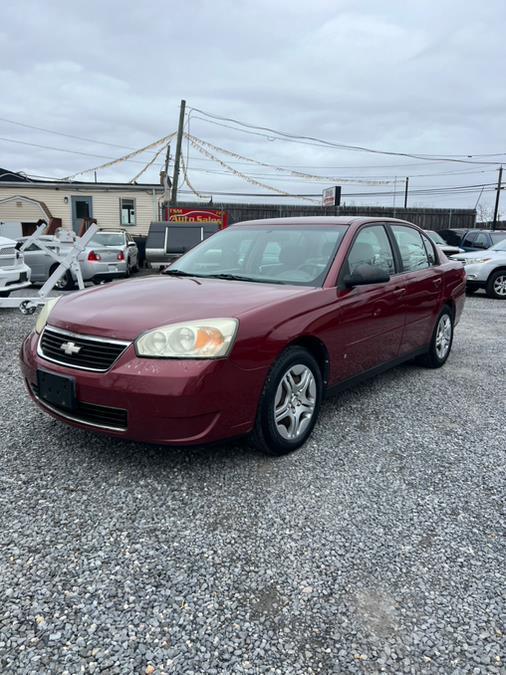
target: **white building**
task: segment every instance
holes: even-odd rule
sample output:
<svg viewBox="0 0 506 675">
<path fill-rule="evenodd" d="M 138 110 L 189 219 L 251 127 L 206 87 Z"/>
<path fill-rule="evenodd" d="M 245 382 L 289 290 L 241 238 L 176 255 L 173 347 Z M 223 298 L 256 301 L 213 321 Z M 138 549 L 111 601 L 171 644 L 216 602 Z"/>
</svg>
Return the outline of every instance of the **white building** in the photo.
<svg viewBox="0 0 506 675">
<path fill-rule="evenodd" d="M 146 235 L 151 222 L 159 220 L 159 203 L 165 190 L 161 184 L 141 184 L 41 181 L 26 178 L 22 175 L 0 170 L 0 222 L 20 222 L 27 225 L 26 230 L 32 230 L 31 226 L 41 219 L 48 221 L 52 218 L 61 219 L 62 226 L 78 233 L 84 218 L 95 219 L 99 227 L 123 227 L 134 235 Z"/>
</svg>

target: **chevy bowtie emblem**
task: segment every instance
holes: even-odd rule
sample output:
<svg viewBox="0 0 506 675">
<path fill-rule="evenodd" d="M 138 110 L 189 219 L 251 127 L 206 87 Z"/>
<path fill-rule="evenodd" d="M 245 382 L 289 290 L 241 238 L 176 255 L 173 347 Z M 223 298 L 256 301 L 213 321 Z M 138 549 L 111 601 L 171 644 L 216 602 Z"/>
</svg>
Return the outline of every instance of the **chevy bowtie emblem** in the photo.
<svg viewBox="0 0 506 675">
<path fill-rule="evenodd" d="M 76 354 L 80 352 L 81 348 L 74 343 L 70 341 L 66 342 L 65 342 L 60 345 L 60 349 L 70 356 L 74 354 Z"/>
</svg>

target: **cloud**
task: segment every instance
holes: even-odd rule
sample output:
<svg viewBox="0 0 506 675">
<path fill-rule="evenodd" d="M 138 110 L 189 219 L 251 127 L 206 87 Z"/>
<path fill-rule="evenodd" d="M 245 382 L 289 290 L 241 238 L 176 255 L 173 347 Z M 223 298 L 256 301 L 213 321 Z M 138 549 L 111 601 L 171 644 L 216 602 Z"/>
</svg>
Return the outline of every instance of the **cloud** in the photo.
<svg viewBox="0 0 506 675">
<path fill-rule="evenodd" d="M 0 5 L 0 43 L 5 56 L 0 66 L 0 117 L 130 147 L 139 147 L 176 129 L 180 98 L 185 98 L 190 106 L 261 125 L 350 144 L 402 152 L 459 154 L 506 152 L 506 133 L 503 122 L 506 96 L 501 77 L 506 53 L 502 32 L 506 11 L 502 0 L 478 4 L 464 0 L 457 5 L 451 0 L 428 0 L 424 3 L 318 0 L 304 2 L 260 0 L 250 4 L 231 0 L 135 3 L 90 1 L 82 5 L 55 0 L 51 3 L 23 2 Z M 474 168 L 452 164 L 431 164 L 387 157 L 274 141 L 205 122 L 192 113 L 191 128 L 196 135 L 241 154 L 277 164 L 355 168 L 324 171 L 340 175 L 412 175 L 412 187 L 483 183 L 496 181 L 495 166 L 483 166 L 482 173 L 416 178 L 416 174 Z M 94 158 L 0 141 L 0 165 L 41 175 L 63 176 L 100 163 L 100 156 L 115 156 L 121 150 L 22 128 L 0 121 L 0 137 L 97 154 Z M 197 188 L 223 191 L 254 191 L 253 187 L 219 172 L 223 169 L 191 151 L 190 174 Z M 466 195 L 422 196 L 416 202 L 454 206 L 474 206 L 478 193 Z M 275 176 L 261 179 L 289 191 L 319 192 L 323 186 Z M 142 166 L 133 162 L 100 174 L 101 179 L 122 180 L 131 178 Z M 364 203 L 390 203 L 391 198 L 370 197 Z M 158 165 L 144 177 L 157 181 Z M 254 173 L 264 176 L 268 171 L 259 167 Z M 149 153 L 137 161 L 149 161 Z"/>
</svg>

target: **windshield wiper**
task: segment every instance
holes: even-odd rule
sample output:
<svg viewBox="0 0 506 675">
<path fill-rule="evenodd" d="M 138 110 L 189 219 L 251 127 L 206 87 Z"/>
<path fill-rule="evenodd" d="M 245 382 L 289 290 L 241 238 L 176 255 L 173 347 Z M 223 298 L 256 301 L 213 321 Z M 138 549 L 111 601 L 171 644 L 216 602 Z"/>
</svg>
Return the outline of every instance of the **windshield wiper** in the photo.
<svg viewBox="0 0 506 675">
<path fill-rule="evenodd" d="M 202 275 L 186 272 L 182 270 L 176 269 L 170 269 L 170 268 L 162 272 L 162 274 L 167 275 L 175 276 L 196 277 L 200 277 L 204 275 Z"/>
<path fill-rule="evenodd" d="M 228 280 L 246 281 L 251 282 L 265 283 L 280 284 L 284 284 L 285 282 L 277 280 L 257 278 L 227 273 L 217 273 L 219 274 L 203 275 L 207 278 L 212 278 Z"/>
</svg>

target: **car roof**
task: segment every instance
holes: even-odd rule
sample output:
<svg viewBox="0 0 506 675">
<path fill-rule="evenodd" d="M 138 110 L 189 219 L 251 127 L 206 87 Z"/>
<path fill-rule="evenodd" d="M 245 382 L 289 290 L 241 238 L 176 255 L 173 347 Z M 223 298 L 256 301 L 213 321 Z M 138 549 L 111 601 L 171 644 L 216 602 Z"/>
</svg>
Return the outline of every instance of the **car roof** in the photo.
<svg viewBox="0 0 506 675">
<path fill-rule="evenodd" d="M 242 221 L 235 223 L 231 226 L 254 226 L 265 225 L 269 226 L 298 225 L 334 225 L 349 226 L 353 224 L 357 224 L 375 222 L 388 222 L 408 224 L 413 224 L 406 221 L 394 218 L 363 216 L 316 216 L 293 217 L 258 219 L 254 220 Z"/>
</svg>

